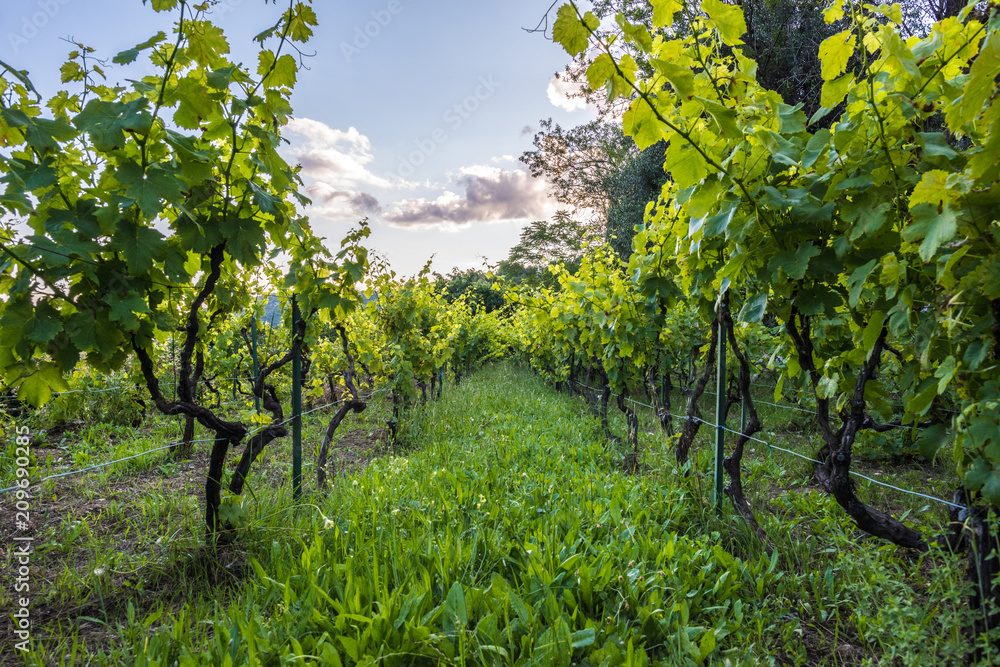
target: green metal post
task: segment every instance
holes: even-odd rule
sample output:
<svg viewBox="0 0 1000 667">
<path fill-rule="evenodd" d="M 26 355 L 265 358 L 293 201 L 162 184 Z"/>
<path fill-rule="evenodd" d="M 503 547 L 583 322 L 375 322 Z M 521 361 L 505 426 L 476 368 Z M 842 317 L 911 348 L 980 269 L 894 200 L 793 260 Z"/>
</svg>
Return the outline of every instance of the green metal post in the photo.
<svg viewBox="0 0 1000 667">
<path fill-rule="evenodd" d="M 234 370 L 234 375 L 232 379 L 232 396 L 234 403 L 237 397 L 237 390 L 239 374 L 239 367 L 238 363 Z M 235 342 L 234 347 L 233 358 L 239 360 L 239 344 Z"/>
<path fill-rule="evenodd" d="M 255 383 L 259 372 L 257 342 L 257 317 L 253 312 L 251 326 L 251 346 L 253 366 L 253 382 Z M 259 415 L 261 411 L 260 402 L 260 398 L 254 394 L 254 402 L 256 413 Z"/>
<path fill-rule="evenodd" d="M 301 418 L 301 344 L 294 352 L 292 362 L 292 418 L 293 452 L 293 497 L 297 500 L 301 495 L 302 487 L 301 476 L 301 437 L 302 433 Z M 294 295 L 292 301 L 292 322 L 293 344 L 296 328 L 296 324 L 300 318 L 299 309 Z"/>
<path fill-rule="evenodd" d="M 721 510 L 724 483 L 723 468 L 725 437 L 726 388 L 726 353 L 727 343 L 720 310 L 717 348 L 716 419 L 715 478 L 714 500 L 716 507 Z"/>
</svg>

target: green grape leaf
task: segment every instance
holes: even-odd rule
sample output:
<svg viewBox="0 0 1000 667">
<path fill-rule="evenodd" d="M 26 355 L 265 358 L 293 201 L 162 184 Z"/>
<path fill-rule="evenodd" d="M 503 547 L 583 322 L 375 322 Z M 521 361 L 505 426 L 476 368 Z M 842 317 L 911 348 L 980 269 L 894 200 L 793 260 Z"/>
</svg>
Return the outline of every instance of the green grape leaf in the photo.
<svg viewBox="0 0 1000 667">
<path fill-rule="evenodd" d="M 128 219 L 122 219 L 118 223 L 112 242 L 122 253 L 131 271 L 137 274 L 143 274 L 152 268 L 154 259 L 161 259 L 165 249 L 165 245 L 162 234 L 155 229 L 137 223 Z"/>
<path fill-rule="evenodd" d="M 972 370 L 976 370 L 988 356 L 990 351 L 988 344 L 982 340 L 976 340 L 969 344 L 965 352 L 962 362 Z"/>
<path fill-rule="evenodd" d="M 698 97 L 698 101 L 701 103 L 705 110 L 715 122 L 717 129 L 717 134 L 729 140 L 735 140 L 743 138 L 743 133 L 736 124 L 736 111 L 709 99 Z"/>
<path fill-rule="evenodd" d="M 34 305 L 26 299 L 20 298 L 8 303 L 0 320 L 0 326 L 5 330 L 4 345 L 13 347 L 22 337 L 27 340 L 37 344 L 44 344 L 52 340 L 63 328 L 58 311 L 45 301 L 40 301 Z"/>
<path fill-rule="evenodd" d="M 229 87 L 230 83 L 233 79 L 234 73 L 238 70 L 234 67 L 223 67 L 209 72 L 206 76 L 206 81 L 208 86 L 216 90 L 225 90 Z"/>
<path fill-rule="evenodd" d="M 223 55 L 229 53 L 229 45 L 221 28 L 207 21 L 191 21 L 190 27 L 185 33 L 188 39 L 187 55 L 202 65 L 210 69 L 214 69 L 223 64 Z"/>
<path fill-rule="evenodd" d="M 995 506 L 1000 506 L 1000 474 L 997 470 L 993 470 L 990 475 L 986 478 L 981 490 L 984 499 L 991 504 Z"/>
<path fill-rule="evenodd" d="M 670 84 L 678 95 L 684 100 L 688 100 L 693 97 L 695 89 L 695 84 L 694 73 L 688 68 L 666 60 L 654 58 L 651 63 L 655 70 L 665 78 Z"/>
<path fill-rule="evenodd" d="M 845 70 L 856 44 L 856 38 L 853 32 L 853 28 L 849 29 L 833 35 L 823 40 L 819 47 L 819 56 L 821 64 L 821 77 L 827 82 L 841 75 Z M 832 106 L 824 102 L 822 106 Z"/>
<path fill-rule="evenodd" d="M 887 214 L 891 207 L 889 202 L 874 204 L 870 201 L 857 198 L 854 202 L 843 202 L 842 215 L 845 220 L 855 223 L 852 227 L 848 235 L 849 240 L 853 242 L 863 235 L 872 235 L 881 230 L 887 219 Z"/>
<path fill-rule="evenodd" d="M 219 105 L 213 100 L 208 89 L 195 76 L 188 76 L 181 79 L 174 90 L 174 97 L 179 102 L 173 117 L 178 126 L 188 129 L 196 129 L 200 127 L 202 122 L 210 118 L 219 109 Z"/>
<path fill-rule="evenodd" d="M 66 391 L 70 388 L 63 378 L 60 370 L 54 362 L 43 361 L 27 375 L 23 376 L 21 380 L 16 382 L 19 398 L 33 406 L 38 407 L 48 402 L 51 398 L 54 391 Z"/>
<path fill-rule="evenodd" d="M 781 125 L 781 132 L 787 135 L 795 134 L 805 131 L 806 127 L 806 120 L 801 103 L 795 106 L 791 106 L 783 103 L 778 103 L 778 114 Z"/>
<path fill-rule="evenodd" d="M 44 154 L 54 152 L 59 143 L 73 139 L 77 136 L 77 131 L 63 120 L 51 120 L 38 117 L 30 117 L 19 109 L 0 106 L 0 117 L 9 127 L 24 128 L 25 139 L 29 146 Z"/>
<path fill-rule="evenodd" d="M 137 48 L 132 48 L 120 52 L 113 57 L 113 62 L 117 64 L 128 64 L 135 61 L 139 52 Z"/>
<path fill-rule="evenodd" d="M 920 257 L 926 262 L 932 259 L 941 245 L 951 240 L 957 232 L 957 214 L 946 204 L 939 213 L 935 205 L 923 203 L 913 207 L 911 211 L 914 221 L 901 232 L 904 240 L 914 243 L 922 239 L 919 249 Z"/>
<path fill-rule="evenodd" d="M 565 4 L 558 9 L 556 21 L 553 26 L 553 40 L 561 45 L 572 56 L 576 56 L 585 51 L 589 43 L 589 34 L 598 28 L 599 21 L 589 10 L 585 15 L 582 22 L 578 16 L 576 8 L 570 4 Z"/>
<path fill-rule="evenodd" d="M 857 306 L 860 300 L 861 294 L 865 284 L 869 276 L 880 261 L 877 259 L 873 259 L 865 264 L 855 269 L 848 278 L 847 283 L 849 290 L 849 304 L 852 308 Z"/>
<path fill-rule="evenodd" d="M 296 82 L 297 66 L 294 56 L 286 54 L 275 59 L 273 52 L 265 50 L 259 54 L 258 74 L 264 76 L 264 84 L 269 87 L 284 87 L 292 88 Z"/>
<path fill-rule="evenodd" d="M 949 160 L 956 158 L 959 154 L 951 147 L 944 133 L 940 132 L 918 132 L 924 157 L 943 157 Z"/>
<path fill-rule="evenodd" d="M 699 184 L 709 173 L 708 165 L 700 154 L 692 148 L 685 146 L 683 148 L 668 150 L 664 163 L 664 171 L 670 175 L 679 188 L 684 188 Z"/>
<path fill-rule="evenodd" d="M 936 424 L 923 430 L 920 435 L 914 443 L 917 449 L 924 458 L 933 461 L 942 448 L 948 444 L 949 438 L 948 428 L 943 424 Z"/>
<path fill-rule="evenodd" d="M 83 68 L 76 62 L 71 61 L 63 64 L 60 69 L 60 81 L 64 83 L 80 81 L 84 80 L 85 74 Z"/>
<path fill-rule="evenodd" d="M 837 378 L 832 376 L 824 375 L 817 384 L 816 393 L 817 397 L 821 399 L 832 399 L 838 394 L 839 383 Z"/>
<path fill-rule="evenodd" d="M 742 9 L 737 6 L 727 4 L 721 0 L 702 0 L 702 10 L 706 12 L 717 30 L 724 43 L 730 46 L 735 46 L 743 43 L 740 38 L 746 33 L 747 29 Z"/>
<path fill-rule="evenodd" d="M 796 296 L 793 303 L 799 311 L 806 315 L 812 315 L 829 314 L 842 304 L 842 298 L 838 293 L 823 285 L 810 285 Z"/>
<path fill-rule="evenodd" d="M 110 321 L 119 323 L 126 331 L 135 331 L 139 325 L 138 313 L 148 313 L 149 309 L 145 299 L 139 294 L 131 292 L 120 295 L 108 294 L 103 301 L 110 306 L 109 317 Z"/>
<path fill-rule="evenodd" d="M 288 30 L 289 37 L 294 41 L 299 42 L 306 42 L 312 37 L 313 33 L 312 27 L 317 26 L 317 17 L 312 7 L 304 2 L 300 2 L 295 5 L 293 15 L 289 21 Z"/>
<path fill-rule="evenodd" d="M 265 244 L 265 235 L 261 224 L 253 218 L 241 218 L 230 214 L 219 227 L 226 242 L 226 248 L 234 259 L 245 264 L 251 264 L 258 259 Z"/>
<path fill-rule="evenodd" d="M 653 15 L 652 19 L 654 27 L 661 28 L 668 28 L 672 26 L 674 17 L 677 12 L 683 9 L 683 2 L 680 0 L 650 0 L 653 7 Z"/>
<path fill-rule="evenodd" d="M 110 357 L 117 349 L 120 338 L 120 330 L 118 326 L 110 322 L 105 312 L 79 311 L 67 317 L 66 330 L 73 344 L 83 351 L 98 350 L 106 357 Z"/>
<path fill-rule="evenodd" d="M 874 311 L 870 316 L 869 320 L 863 331 L 862 338 L 863 349 L 867 351 L 867 356 L 869 356 L 875 345 L 884 327 L 885 315 L 882 311 Z"/>
<path fill-rule="evenodd" d="M 986 102 L 995 89 L 995 80 L 1000 71 L 1000 32 L 991 31 L 969 71 L 969 77 L 964 87 L 959 108 L 960 114 L 958 123 L 951 124 L 953 131 L 959 131 L 964 124 L 972 120 L 986 109 Z"/>
<path fill-rule="evenodd" d="M 767 292 L 762 292 L 753 298 L 745 301 L 738 315 L 738 321 L 752 323 L 761 321 L 766 311 L 768 296 Z"/>
<path fill-rule="evenodd" d="M 804 278 L 811 258 L 820 254 L 821 249 L 810 242 L 805 242 L 794 251 L 781 251 L 776 253 L 770 258 L 768 266 L 773 275 L 777 281 L 779 269 L 794 280 L 800 280 Z"/>
<path fill-rule="evenodd" d="M 152 116 L 146 109 L 148 102 L 145 98 L 138 98 L 127 103 L 109 102 L 97 99 L 91 100 L 73 120 L 73 124 L 82 132 L 88 133 L 95 149 L 105 152 L 122 148 L 125 144 L 125 132 L 136 132 L 143 135 L 148 133 L 152 124 Z"/>
<path fill-rule="evenodd" d="M 622 123 L 625 134 L 632 137 L 638 147 L 642 150 L 660 141 L 663 137 L 661 125 L 649 105 L 644 100 L 636 99 L 624 113 Z"/>
<path fill-rule="evenodd" d="M 909 398 L 906 405 L 907 412 L 920 416 L 924 415 L 938 394 L 938 384 L 935 382 L 930 382 L 925 388 Z"/>
<path fill-rule="evenodd" d="M 934 376 L 939 379 L 937 387 L 937 392 L 939 395 L 944 393 L 948 385 L 954 377 L 960 365 L 953 355 L 949 355 L 936 370 Z"/>
<path fill-rule="evenodd" d="M 148 218 L 155 218 L 163 209 L 166 204 L 178 202 L 183 199 L 181 194 L 185 184 L 171 171 L 166 168 L 156 165 L 147 168 L 145 175 L 138 164 L 130 160 L 122 164 L 114 176 L 125 187 L 125 194 L 135 201 L 143 215 Z"/>
<path fill-rule="evenodd" d="M 738 208 L 736 203 L 724 204 L 720 212 L 708 218 L 705 222 L 702 233 L 704 238 L 711 238 L 725 233 L 729 225 L 732 221 Z"/>
<path fill-rule="evenodd" d="M 820 102 L 823 108 L 833 108 L 840 104 L 844 99 L 854 81 L 854 77 L 850 72 L 838 78 L 824 82 L 821 89 L 821 98 Z"/>
<path fill-rule="evenodd" d="M 597 90 L 616 74 L 615 62 L 609 54 L 605 53 L 601 53 L 591 64 L 586 71 L 589 86 L 593 89 Z"/>
<path fill-rule="evenodd" d="M 920 71 L 913 54 L 907 46 L 903 39 L 892 26 L 884 25 L 880 34 L 882 38 L 882 48 L 888 65 L 898 71 L 902 71 L 914 78 L 920 77 Z"/>
</svg>

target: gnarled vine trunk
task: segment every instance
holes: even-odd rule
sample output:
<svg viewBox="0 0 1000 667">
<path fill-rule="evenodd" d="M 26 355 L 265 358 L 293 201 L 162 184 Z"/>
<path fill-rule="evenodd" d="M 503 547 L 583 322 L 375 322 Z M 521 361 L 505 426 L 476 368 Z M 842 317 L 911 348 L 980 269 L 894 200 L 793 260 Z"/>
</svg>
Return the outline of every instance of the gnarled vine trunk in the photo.
<svg viewBox="0 0 1000 667">
<path fill-rule="evenodd" d="M 356 374 L 355 361 L 350 349 L 346 330 L 341 326 L 337 326 L 336 329 L 340 337 L 344 353 L 348 363 L 348 367 L 344 373 L 345 386 L 351 397 L 333 416 L 328 424 L 319 451 L 317 461 L 317 477 L 318 487 L 325 492 L 326 486 L 326 465 L 329 449 L 336 431 L 343 420 L 351 411 L 360 413 L 366 409 L 367 403 L 360 398 L 354 380 Z M 392 434 L 395 438 L 395 430 Z"/>
<path fill-rule="evenodd" d="M 728 294 L 722 304 L 720 311 L 724 336 L 728 338 L 730 346 L 737 359 L 739 367 L 737 387 L 745 410 L 746 420 L 731 454 L 724 459 L 723 466 L 731 481 L 724 489 L 724 493 L 731 499 L 736 510 L 755 533 L 769 556 L 774 552 L 775 545 L 758 522 L 751 506 L 744 493 L 741 469 L 742 458 L 746 444 L 762 427 L 751 393 L 751 374 L 748 360 L 735 335 L 734 325 L 728 305 Z"/>
<path fill-rule="evenodd" d="M 658 385 L 654 373 L 654 368 L 650 367 L 646 377 L 646 386 L 662 431 L 668 437 L 673 437 L 674 431 L 671 410 L 671 401 L 670 394 L 673 389 L 670 372 L 664 372 Z"/>
<path fill-rule="evenodd" d="M 640 463 L 640 456 L 638 440 L 638 420 L 635 411 L 626 403 L 626 392 L 624 390 L 617 398 L 617 405 L 620 411 L 624 413 L 626 417 L 627 431 L 627 441 L 629 449 L 629 453 L 626 457 L 625 465 L 626 469 L 634 471 L 638 470 Z"/>
<path fill-rule="evenodd" d="M 858 432 L 872 421 L 866 415 L 864 393 L 868 381 L 873 378 L 886 347 L 887 330 L 883 327 L 855 382 L 855 388 L 839 429 L 833 430 L 829 415 L 829 399 L 821 398 L 818 388 L 821 376 L 813 360 L 813 346 L 809 318 L 793 307 L 791 316 L 786 324 L 786 329 L 797 352 L 800 366 L 808 373 L 817 403 L 817 419 L 824 442 L 825 460 L 816 466 L 816 477 L 823 489 L 832 495 L 863 531 L 902 546 L 925 552 L 928 547 L 919 532 L 907 526 L 890 515 L 867 505 L 857 496 L 850 470 L 854 443 Z"/>
<path fill-rule="evenodd" d="M 699 417 L 698 403 L 704 392 L 715 367 L 716 348 L 719 338 L 719 325 L 717 321 L 712 321 L 709 348 L 706 354 L 704 369 L 702 374 L 688 394 L 685 417 L 681 427 L 681 433 L 676 446 L 676 459 L 679 465 L 684 466 L 687 462 L 690 448 L 700 428 L 702 421 Z M 692 355 L 691 372 L 693 377 L 695 366 L 695 355 Z"/>
</svg>

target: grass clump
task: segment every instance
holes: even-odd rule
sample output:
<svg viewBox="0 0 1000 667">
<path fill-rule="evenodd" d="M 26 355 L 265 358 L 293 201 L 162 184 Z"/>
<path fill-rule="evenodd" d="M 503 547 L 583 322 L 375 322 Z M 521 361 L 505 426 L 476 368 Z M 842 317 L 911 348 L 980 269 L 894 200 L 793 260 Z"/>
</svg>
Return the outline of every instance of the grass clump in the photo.
<svg viewBox="0 0 1000 667">
<path fill-rule="evenodd" d="M 782 554 L 767 558 L 752 536 L 726 508 L 716 513 L 698 470 L 707 465 L 700 450 L 687 477 L 673 468 L 665 443 L 649 447 L 641 475 L 624 472 L 619 453 L 601 442 L 597 423 L 576 399 L 553 392 L 531 374 L 507 363 L 483 370 L 413 413 L 405 430 L 405 449 L 372 462 L 352 476 L 337 475 L 327 496 L 307 495 L 302 505 L 290 507 L 286 489 L 260 489 L 259 510 L 230 552 L 172 558 L 195 597 L 184 604 L 137 609 L 130 602 L 118 605 L 107 620 L 109 641 L 85 649 L 87 663 L 250 665 L 304 664 L 677 665 L 936 664 L 966 660 L 975 640 L 966 636 L 961 563 L 937 552 L 933 568 L 891 546 L 858 538 L 850 522 L 828 497 L 808 488 L 785 488 L 808 482 L 778 465 L 752 472 L 758 488 L 781 482 L 784 493 L 769 501 L 760 517 Z M 78 628 L 68 627 L 32 655 L 37 664 L 60 662 L 78 643 Z M 90 595 L 114 597 L 114 591 L 91 586 Z M 86 540 L 69 530 L 60 543 Z"/>
</svg>

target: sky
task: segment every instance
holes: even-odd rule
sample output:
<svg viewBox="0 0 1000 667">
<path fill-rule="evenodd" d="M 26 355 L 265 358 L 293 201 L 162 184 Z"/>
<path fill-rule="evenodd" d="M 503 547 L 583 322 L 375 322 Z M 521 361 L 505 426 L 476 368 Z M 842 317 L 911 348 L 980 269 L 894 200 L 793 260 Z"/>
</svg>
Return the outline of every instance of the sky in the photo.
<svg viewBox="0 0 1000 667">
<path fill-rule="evenodd" d="M 544 181 L 532 178 L 517 157 L 530 148 L 540 119 L 551 117 L 566 128 L 589 121 L 595 113 L 571 98 L 553 78 L 571 58 L 545 35 L 524 31 L 538 24 L 552 0 L 313 0 L 319 24 L 306 50 L 315 52 L 300 72 L 292 99 L 294 118 L 284 130 L 286 160 L 300 164 L 311 206 L 304 210 L 316 232 L 336 248 L 345 231 L 366 216 L 373 230 L 367 246 L 387 258 L 401 276 L 416 273 L 433 254 L 433 269 L 445 275 L 452 269 L 481 268 L 504 259 L 526 223 L 551 217 L 557 208 Z M 46 98 L 60 89 L 59 68 L 72 46 L 63 39 L 72 38 L 96 49 L 96 56 L 107 59 L 109 82 L 135 77 L 135 70 L 118 70 L 109 59 L 162 30 L 169 33 L 177 12 L 157 13 L 139 0 L 1 0 L 0 5 L 0 60 L 29 73 L 35 86 Z M 215 5 L 212 20 L 226 31 L 235 61 L 256 62 L 254 35 L 275 23 L 286 3 L 257 0 L 222 0 Z"/>
</svg>

